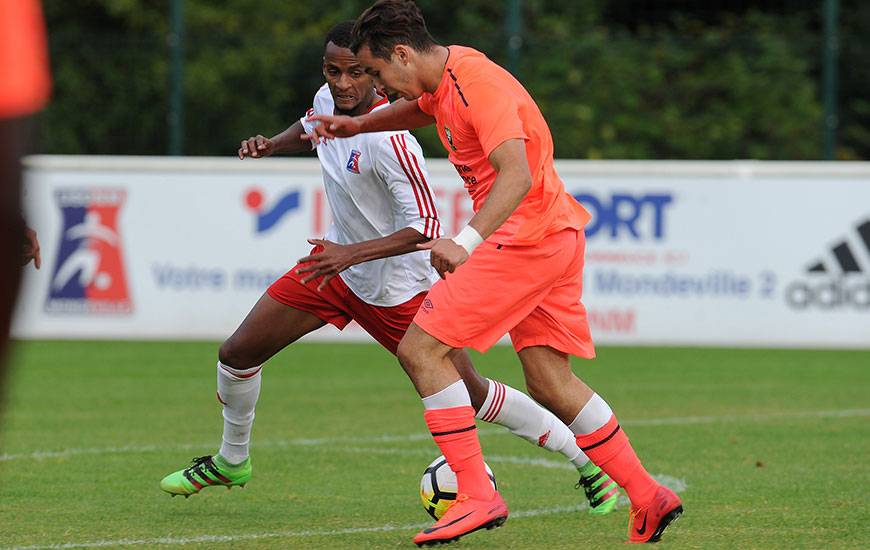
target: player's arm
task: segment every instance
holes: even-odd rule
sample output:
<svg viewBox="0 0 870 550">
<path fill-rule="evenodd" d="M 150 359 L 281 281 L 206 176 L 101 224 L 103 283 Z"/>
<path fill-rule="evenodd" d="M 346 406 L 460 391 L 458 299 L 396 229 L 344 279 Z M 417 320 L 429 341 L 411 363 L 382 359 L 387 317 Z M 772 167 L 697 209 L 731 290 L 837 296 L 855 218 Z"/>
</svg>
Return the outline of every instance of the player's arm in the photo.
<svg viewBox="0 0 870 550">
<path fill-rule="evenodd" d="M 417 246 L 421 249 L 431 249 L 430 259 L 433 266 L 443 278 L 467 260 L 472 250 L 492 234 L 503 224 L 519 205 L 531 188 L 532 181 L 527 162 L 524 139 L 509 139 L 498 146 L 490 153 L 489 160 L 497 172 L 497 176 L 482 207 L 472 218 L 464 229 L 452 239 L 440 239 Z"/>
<path fill-rule="evenodd" d="M 389 192 L 401 221 L 405 227 L 385 237 L 348 245 L 340 245 L 328 241 L 311 239 L 310 243 L 324 247 L 323 251 L 301 259 L 299 263 L 312 262 L 298 271 L 311 273 L 302 280 L 307 282 L 323 275 L 324 279 L 320 284 L 319 289 L 333 276 L 353 265 L 372 260 L 395 256 L 417 251 L 417 245 L 439 236 L 441 224 L 435 207 L 434 198 L 428 185 L 429 176 L 420 146 L 412 136 L 402 133 L 384 138 L 372 147 L 374 170 Z"/>
<path fill-rule="evenodd" d="M 383 109 L 379 109 L 367 114 L 355 117 L 326 115 L 321 114 L 311 117 L 312 121 L 322 122 L 302 137 L 317 145 L 321 139 L 332 139 L 338 137 L 349 137 L 362 133 L 416 129 L 434 124 L 435 119 L 421 109 L 417 101 L 410 101 L 399 99 Z"/>
<path fill-rule="evenodd" d="M 309 273 L 301 282 L 306 283 L 323 275 L 323 279 L 318 286 L 318 290 L 322 289 L 330 279 L 352 266 L 367 261 L 400 255 L 417 251 L 417 244 L 430 240 L 414 228 L 406 227 L 385 237 L 347 245 L 343 245 L 322 239 L 308 239 L 309 244 L 322 247 L 323 251 L 303 257 L 299 260 L 299 264 L 307 264 L 297 270 L 299 274 Z"/>
<path fill-rule="evenodd" d="M 267 157 L 277 153 L 283 153 L 288 154 L 305 152 L 311 150 L 311 143 L 301 137 L 305 132 L 301 119 L 282 132 L 270 138 L 259 135 L 251 137 L 246 140 L 242 140 L 238 153 L 240 160 L 249 157 L 258 158 Z"/>
</svg>

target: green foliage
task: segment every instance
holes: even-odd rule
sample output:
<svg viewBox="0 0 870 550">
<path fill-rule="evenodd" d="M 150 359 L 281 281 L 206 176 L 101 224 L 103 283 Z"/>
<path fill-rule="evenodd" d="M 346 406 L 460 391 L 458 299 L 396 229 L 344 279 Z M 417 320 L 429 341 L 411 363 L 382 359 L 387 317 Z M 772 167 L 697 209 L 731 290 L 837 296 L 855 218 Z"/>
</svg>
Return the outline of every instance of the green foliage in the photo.
<svg viewBox="0 0 870 550">
<path fill-rule="evenodd" d="M 524 47 L 517 74 L 538 101 L 553 130 L 557 156 L 582 158 L 767 159 L 811 159 L 820 156 L 822 115 L 819 87 L 820 44 L 818 13 L 771 14 L 752 11 L 704 22 L 688 12 L 630 28 L 607 20 L 606 1 L 559 2 L 524 0 Z M 185 0 L 185 154 L 232 155 L 240 140 L 256 133 L 273 134 L 287 127 L 309 107 L 311 97 L 321 83 L 322 37 L 335 22 L 355 17 L 370 3 L 366 0 L 335 0 L 326 11 L 321 3 L 274 0 Z M 169 48 L 168 44 L 170 0 L 79 0 L 46 3 L 55 87 L 54 101 L 42 116 L 41 153 L 165 154 L 168 148 Z M 865 92 L 870 81 L 866 63 L 870 30 L 870 9 L 855 0 L 843 0 L 842 130 L 839 157 L 870 158 L 870 105 Z M 459 43 L 479 48 L 498 62 L 505 63 L 505 3 L 486 0 L 419 0 L 433 35 L 444 44 Z M 428 156 L 445 155 L 432 129 L 417 133 Z"/>
<path fill-rule="evenodd" d="M 536 20 L 540 29 L 550 29 L 550 36 L 533 45 L 534 58 L 542 61 L 528 67 L 525 79 L 555 132 L 557 156 L 586 158 L 783 159 L 813 158 L 818 152 L 821 111 L 807 63 L 796 54 L 786 37 L 773 31 L 777 21 L 759 14 L 711 28 L 689 20 L 675 20 L 673 29 L 642 29 L 637 35 L 595 26 L 578 33 L 577 28 L 558 14 L 547 14 Z"/>
</svg>

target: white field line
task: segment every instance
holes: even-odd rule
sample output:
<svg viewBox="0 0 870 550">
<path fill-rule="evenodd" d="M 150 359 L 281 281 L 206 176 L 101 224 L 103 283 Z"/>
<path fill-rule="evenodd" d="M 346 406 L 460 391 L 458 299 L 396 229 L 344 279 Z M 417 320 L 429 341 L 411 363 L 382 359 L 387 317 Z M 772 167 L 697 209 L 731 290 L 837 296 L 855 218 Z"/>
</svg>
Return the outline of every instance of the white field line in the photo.
<svg viewBox="0 0 870 550">
<path fill-rule="evenodd" d="M 719 422 L 741 422 L 783 419 L 818 418 L 836 418 L 870 416 L 870 409 L 843 409 L 839 410 L 759 413 L 743 415 L 698 416 L 643 419 L 621 421 L 621 425 L 644 427 L 718 423 Z M 139 445 L 87 448 L 74 448 L 13 454 L 0 454 L 0 463 L 21 460 L 37 460 L 55 458 L 63 458 L 84 455 L 123 454 L 210 449 L 215 442 L 198 444 Z M 427 432 L 400 435 L 384 435 L 357 437 L 300 438 L 281 440 L 267 440 L 254 443 L 252 448 L 282 448 L 304 446 L 313 446 L 402 442 L 428 441 L 432 438 Z M 478 431 L 482 436 L 505 435 L 511 433 L 503 429 L 482 429 Z"/>
<path fill-rule="evenodd" d="M 297 530 L 231 535 L 205 535 L 190 537 L 162 537 L 147 539 L 125 539 L 103 540 L 77 543 L 73 542 L 56 544 L 3 547 L 0 550 L 61 550 L 81 548 L 93 548 L 168 545 L 180 545 L 204 543 L 238 543 L 248 541 L 271 539 L 285 539 L 319 537 L 335 537 L 344 535 L 406 531 L 411 532 L 426 527 L 431 523 L 414 523 L 416 524 L 397 525 L 389 524 L 378 526 L 360 527 L 332 530 Z M 587 509 L 586 502 L 576 505 L 527 510 L 509 513 L 512 520 L 559 514 L 575 513 Z M 655 475 L 656 480 L 678 493 L 684 492 L 688 486 L 684 480 L 666 475 Z M 628 499 L 623 495 L 619 498 L 618 508 L 627 505 Z"/>
</svg>

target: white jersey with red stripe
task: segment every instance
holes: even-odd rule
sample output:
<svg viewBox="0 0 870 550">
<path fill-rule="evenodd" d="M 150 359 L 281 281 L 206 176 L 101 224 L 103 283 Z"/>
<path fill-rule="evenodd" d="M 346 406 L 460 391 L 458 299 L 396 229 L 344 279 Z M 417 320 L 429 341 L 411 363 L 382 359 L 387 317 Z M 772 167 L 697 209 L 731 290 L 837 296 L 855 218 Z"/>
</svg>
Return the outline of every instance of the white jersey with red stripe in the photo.
<svg viewBox="0 0 870 550">
<path fill-rule="evenodd" d="M 441 236 L 440 220 L 435 209 L 434 197 L 428 184 L 429 177 L 420 145 L 410 133 L 394 131 L 362 134 L 352 137 L 324 141 L 316 147 L 322 170 L 325 191 L 332 214 L 332 223 L 324 238 L 340 244 L 350 244 L 380 238 L 409 227 L 430 238 Z M 429 289 L 438 277 L 429 262 L 429 253 L 421 251 L 367 262 L 352 266 L 339 275 L 347 285 L 361 300 L 373 305 L 386 307 L 398 305 Z M 312 107 L 301 120 L 306 132 L 310 132 L 315 124 L 306 119 L 313 114 L 334 114 L 334 102 L 328 87 L 324 85 L 316 94 Z M 372 110 L 386 107 L 389 101 L 384 97 Z"/>
</svg>

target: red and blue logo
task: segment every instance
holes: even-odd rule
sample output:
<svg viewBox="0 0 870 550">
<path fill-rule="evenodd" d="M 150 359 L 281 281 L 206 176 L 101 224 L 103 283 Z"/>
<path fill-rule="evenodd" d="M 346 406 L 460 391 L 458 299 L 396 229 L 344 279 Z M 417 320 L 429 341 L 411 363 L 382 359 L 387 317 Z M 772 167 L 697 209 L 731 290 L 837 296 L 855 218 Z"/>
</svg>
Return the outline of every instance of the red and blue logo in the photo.
<svg viewBox="0 0 870 550">
<path fill-rule="evenodd" d="M 55 194 L 63 219 L 60 243 L 51 279 L 46 311 L 52 313 L 129 314 L 132 310 L 123 260 L 121 237 L 118 228 L 119 212 L 126 197 L 125 191 L 116 189 L 81 188 L 57 190 Z"/>
<path fill-rule="evenodd" d="M 255 214 L 256 225 L 255 228 L 256 233 L 261 234 L 273 228 L 289 213 L 300 208 L 301 198 L 301 193 L 298 191 L 291 191 L 284 194 L 274 201 L 270 208 L 265 208 L 265 198 L 263 192 L 257 188 L 251 188 L 246 193 L 244 198 L 245 206 Z"/>
<path fill-rule="evenodd" d="M 351 150 L 350 156 L 347 163 L 346 168 L 350 173 L 360 174 L 359 161 L 362 152 L 357 150 Z"/>
</svg>

